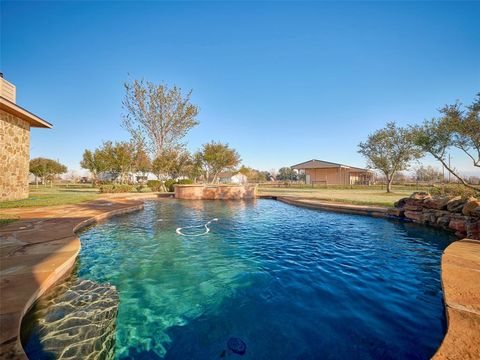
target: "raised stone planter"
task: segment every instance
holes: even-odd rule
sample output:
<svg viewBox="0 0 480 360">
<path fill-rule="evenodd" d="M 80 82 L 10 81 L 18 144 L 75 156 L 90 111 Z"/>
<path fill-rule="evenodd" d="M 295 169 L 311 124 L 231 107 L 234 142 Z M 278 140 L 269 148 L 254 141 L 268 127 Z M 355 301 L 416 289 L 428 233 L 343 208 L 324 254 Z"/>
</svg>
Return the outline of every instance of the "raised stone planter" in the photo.
<svg viewBox="0 0 480 360">
<path fill-rule="evenodd" d="M 257 185 L 213 185 L 191 184 L 185 185 L 175 185 L 175 198 L 179 199 L 196 200 L 232 200 L 255 199 L 257 191 Z"/>
</svg>

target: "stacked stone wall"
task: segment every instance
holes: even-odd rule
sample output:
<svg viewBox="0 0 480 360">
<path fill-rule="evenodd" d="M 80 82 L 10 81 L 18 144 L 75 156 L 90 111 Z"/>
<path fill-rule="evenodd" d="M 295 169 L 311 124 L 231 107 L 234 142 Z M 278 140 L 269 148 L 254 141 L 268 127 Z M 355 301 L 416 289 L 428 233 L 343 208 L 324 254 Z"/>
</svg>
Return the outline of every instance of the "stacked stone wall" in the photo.
<svg viewBox="0 0 480 360">
<path fill-rule="evenodd" d="M 459 237 L 467 237 L 473 239 L 480 239 L 480 201 L 473 197 L 466 199 L 459 196 L 455 197 L 433 197 L 426 193 L 414 193 L 410 197 L 401 199 L 395 204 L 395 208 L 389 210 L 389 214 L 397 217 L 409 219 L 414 222 L 441 228 L 452 231 Z"/>
<path fill-rule="evenodd" d="M 22 199 L 28 197 L 29 152 L 30 148 L 30 127 L 29 123 L 0 109 L 0 201 Z"/>
</svg>

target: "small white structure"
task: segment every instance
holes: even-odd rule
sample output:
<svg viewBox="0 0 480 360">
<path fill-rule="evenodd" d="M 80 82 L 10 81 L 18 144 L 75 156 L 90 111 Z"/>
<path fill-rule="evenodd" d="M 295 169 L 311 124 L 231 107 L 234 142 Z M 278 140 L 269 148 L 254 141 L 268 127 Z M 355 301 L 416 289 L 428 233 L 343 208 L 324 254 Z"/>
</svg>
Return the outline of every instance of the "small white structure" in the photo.
<svg viewBox="0 0 480 360">
<path fill-rule="evenodd" d="M 220 183 L 241 184 L 246 184 L 248 181 L 248 177 L 243 174 L 239 172 L 238 173 L 228 172 L 223 172 L 218 175 L 218 182 Z"/>
</svg>

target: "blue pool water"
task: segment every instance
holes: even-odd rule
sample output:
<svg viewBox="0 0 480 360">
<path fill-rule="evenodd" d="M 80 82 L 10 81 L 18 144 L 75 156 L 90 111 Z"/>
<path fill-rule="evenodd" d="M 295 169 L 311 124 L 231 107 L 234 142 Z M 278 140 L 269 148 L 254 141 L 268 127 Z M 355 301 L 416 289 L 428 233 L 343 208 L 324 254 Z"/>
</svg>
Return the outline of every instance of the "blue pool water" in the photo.
<svg viewBox="0 0 480 360">
<path fill-rule="evenodd" d="M 219 359 L 223 358 L 262 359 L 429 359 L 439 346 L 446 330 L 440 279 L 440 259 L 442 251 L 453 239 L 446 233 L 417 225 L 367 217 L 318 211 L 296 207 L 270 200 L 251 202 L 189 201 L 164 200 L 147 202 L 144 211 L 114 218 L 80 234 L 82 245 L 78 270 L 78 277 L 114 284 L 121 296 L 117 325 L 116 358 L 121 359 Z M 238 337 L 246 343 L 246 351 L 243 357 L 229 351 L 226 344 L 230 337 Z M 209 224 L 210 232 L 200 236 L 181 236 L 176 231 L 177 227 L 200 226 L 182 230 L 190 235 L 204 232 L 203 224 L 215 218 L 219 219 Z"/>
</svg>

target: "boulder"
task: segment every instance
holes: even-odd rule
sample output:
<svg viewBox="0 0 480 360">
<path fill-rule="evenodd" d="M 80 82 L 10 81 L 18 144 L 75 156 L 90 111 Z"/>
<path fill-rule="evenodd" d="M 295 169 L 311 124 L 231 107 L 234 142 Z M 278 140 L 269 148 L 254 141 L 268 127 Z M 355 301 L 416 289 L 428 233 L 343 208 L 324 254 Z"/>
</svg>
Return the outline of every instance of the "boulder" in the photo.
<svg viewBox="0 0 480 360">
<path fill-rule="evenodd" d="M 450 222 L 451 218 L 449 214 L 445 214 L 438 216 L 436 221 L 436 225 L 442 228 L 447 229 L 448 229 Z"/>
<path fill-rule="evenodd" d="M 465 234 L 466 236 L 467 230 L 467 220 L 464 218 L 459 217 L 457 218 L 453 218 L 451 219 L 449 224 L 449 228 L 456 231 L 456 234 Z"/>
<path fill-rule="evenodd" d="M 403 208 L 404 210 L 413 211 L 422 211 L 423 209 L 424 208 L 420 205 L 415 205 L 407 202 Z"/>
<path fill-rule="evenodd" d="M 480 239 L 480 220 L 478 219 L 469 219 L 471 220 L 467 221 L 467 237 L 473 239 Z"/>
<path fill-rule="evenodd" d="M 470 197 L 466 202 L 463 207 L 462 210 L 462 214 L 467 216 L 471 216 L 475 214 L 478 208 L 480 208 L 480 200 L 475 199 L 477 198 Z"/>
<path fill-rule="evenodd" d="M 435 225 L 437 221 L 436 211 L 432 209 L 428 209 L 423 211 L 423 222 L 431 225 Z"/>
<path fill-rule="evenodd" d="M 414 192 L 410 197 L 405 200 L 405 206 L 412 206 L 423 207 L 423 203 L 427 200 L 432 198 L 431 197 L 428 193 L 422 193 Z"/>
<path fill-rule="evenodd" d="M 419 200 L 423 200 L 422 201 L 427 199 L 431 199 L 431 195 L 429 193 L 425 192 L 415 192 L 410 195 L 409 199 Z"/>
<path fill-rule="evenodd" d="M 403 198 L 402 198 L 395 202 L 394 205 L 395 208 L 402 208 L 404 207 L 406 203 L 407 197 Z"/>
<path fill-rule="evenodd" d="M 387 210 L 387 214 L 390 216 L 397 217 L 401 218 L 404 217 L 404 210 L 400 208 L 388 208 Z"/>
<path fill-rule="evenodd" d="M 450 199 L 447 204 L 447 210 L 451 212 L 458 212 L 458 213 L 462 212 L 463 206 L 465 205 L 466 201 L 459 196 L 457 196 Z"/>
<path fill-rule="evenodd" d="M 480 207 L 477 207 L 476 209 L 472 211 L 472 216 L 476 218 L 480 218 Z"/>
<path fill-rule="evenodd" d="M 443 210 L 447 208 L 447 205 L 450 199 L 447 197 L 433 197 L 435 198 L 425 199 L 423 202 L 423 206 L 426 208 L 432 209 Z"/>
<path fill-rule="evenodd" d="M 420 211 L 405 211 L 405 217 L 406 217 L 416 222 L 422 223 L 423 221 L 423 213 Z"/>
</svg>

